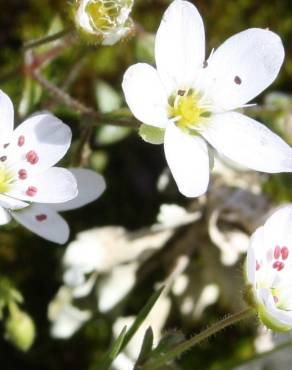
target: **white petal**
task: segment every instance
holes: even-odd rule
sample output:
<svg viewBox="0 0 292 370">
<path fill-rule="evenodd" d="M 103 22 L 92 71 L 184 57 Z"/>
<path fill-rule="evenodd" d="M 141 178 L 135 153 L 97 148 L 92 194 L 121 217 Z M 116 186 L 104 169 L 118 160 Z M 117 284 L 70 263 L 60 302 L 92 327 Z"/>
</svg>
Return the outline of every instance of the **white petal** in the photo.
<svg viewBox="0 0 292 370">
<path fill-rule="evenodd" d="M 13 105 L 9 97 L 1 90 L 0 91 L 0 140 L 2 144 L 5 144 L 5 140 L 11 135 L 13 131 L 14 121 L 14 110 Z"/>
<path fill-rule="evenodd" d="M 167 110 L 167 94 L 163 86 L 156 70 L 148 64 L 140 63 L 129 67 L 124 76 L 122 86 L 127 104 L 136 118 L 146 124 L 158 127 L 165 127 L 168 121 Z"/>
<path fill-rule="evenodd" d="M 290 205 L 282 207 L 275 212 L 269 217 L 264 225 L 264 231 L 265 243 L 266 249 L 273 248 L 278 245 L 282 247 L 283 246 L 287 246 L 290 250 L 290 254 L 292 254 L 292 232 L 291 234 L 292 226 L 292 206 Z"/>
<path fill-rule="evenodd" d="M 14 198 L 1 194 L 0 195 L 0 207 L 7 208 L 5 209 L 15 210 L 24 208 L 28 206 L 29 206 L 29 204 Z"/>
<path fill-rule="evenodd" d="M 165 132 L 164 146 L 166 159 L 174 178 L 181 193 L 188 197 L 196 197 L 201 195 L 206 192 L 209 180 L 209 160 L 207 144 L 205 142 L 200 136 L 192 136 L 182 132 L 175 124 L 171 123 L 167 128 Z"/>
<path fill-rule="evenodd" d="M 76 179 L 69 170 L 57 167 L 52 167 L 40 174 L 31 177 L 26 180 L 19 180 L 15 186 L 7 195 L 26 201 L 42 203 L 60 203 L 68 201 L 76 197 L 78 193 Z M 29 188 L 32 187 L 36 188 L 35 194 L 31 195 L 27 194 Z"/>
<path fill-rule="evenodd" d="M 72 134 L 70 128 L 54 116 L 47 113 L 42 113 L 31 117 L 18 126 L 16 130 L 14 131 L 11 143 L 7 149 L 8 162 L 15 171 L 22 169 L 26 169 L 29 175 L 31 174 L 40 173 L 52 166 L 64 156 L 70 146 Z M 38 159 L 37 163 L 32 164 L 27 160 L 26 155 L 33 150 L 37 155 Z M 19 146 L 19 138 L 22 138 L 23 145 Z"/>
<path fill-rule="evenodd" d="M 205 35 L 203 22 L 201 17 L 195 6 L 189 2 L 180 0 L 174 0 L 165 13 L 156 36 L 155 55 L 158 72 L 167 88 L 169 94 L 173 93 L 175 89 L 192 86 L 196 78 L 199 69 L 203 64 L 205 56 Z"/>
<path fill-rule="evenodd" d="M 250 241 L 250 242 L 247 253 L 247 262 L 246 260 L 247 267 L 246 265 L 247 277 L 248 281 L 253 285 L 255 284 L 256 280 L 256 265 L 257 261 L 261 261 L 261 258 L 265 251 L 264 238 L 264 229 L 263 227 L 259 227 L 252 235 Z"/>
<path fill-rule="evenodd" d="M 83 206 L 94 201 L 104 192 L 105 188 L 105 182 L 103 177 L 92 170 L 86 169 L 69 168 L 70 171 L 74 176 L 77 181 L 78 195 L 73 199 L 69 201 L 64 203 L 52 204 L 51 206 L 57 211 L 66 211 L 82 207 Z"/>
<path fill-rule="evenodd" d="M 291 330 L 292 326 L 292 312 L 283 310 L 276 307 L 271 290 L 262 288 L 264 289 L 259 289 L 258 295 L 259 299 L 263 304 L 265 308 L 265 312 L 268 316 L 269 320 L 272 324 L 272 330 L 283 331 Z"/>
<path fill-rule="evenodd" d="M 6 211 L 7 210 L 1 207 L 0 208 L 0 225 L 4 225 L 10 222 L 11 218 L 10 214 Z"/>
<path fill-rule="evenodd" d="M 15 211 L 11 212 L 12 217 L 22 225 L 44 239 L 60 244 L 64 244 L 68 240 L 69 234 L 69 227 L 66 221 L 57 213 L 48 206 L 40 204 L 34 204 L 29 207 L 22 210 Z"/>
<path fill-rule="evenodd" d="M 224 155 L 228 158 L 248 168 L 258 171 L 271 173 L 288 172 L 292 172 L 292 149 L 281 138 L 266 127 L 258 122 L 246 116 L 236 112 L 228 112 L 221 114 L 217 114 L 213 116 L 208 125 L 205 126 L 201 133 L 208 142 L 220 153 Z"/>
<path fill-rule="evenodd" d="M 221 45 L 214 53 L 208 62 L 208 66 L 206 69 L 208 95 L 213 99 L 218 108 L 229 110 L 240 107 L 248 102 L 255 97 L 270 85 L 274 81 L 277 76 L 284 59 L 284 49 L 280 38 L 274 33 L 267 30 L 254 28 L 239 33 L 230 38 Z"/>
</svg>

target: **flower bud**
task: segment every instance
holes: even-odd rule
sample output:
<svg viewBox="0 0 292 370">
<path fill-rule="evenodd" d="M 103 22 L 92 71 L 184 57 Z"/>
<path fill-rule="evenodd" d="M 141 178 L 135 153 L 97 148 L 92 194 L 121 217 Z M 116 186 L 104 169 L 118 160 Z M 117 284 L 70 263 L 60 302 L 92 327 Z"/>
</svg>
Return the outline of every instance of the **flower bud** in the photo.
<svg viewBox="0 0 292 370">
<path fill-rule="evenodd" d="M 24 352 L 28 351 L 32 345 L 34 341 L 35 337 L 35 326 L 33 321 L 29 315 L 18 308 L 16 304 L 12 303 L 9 308 L 10 314 L 5 324 L 6 334 L 5 332 L 6 339 L 12 343 L 19 349 Z"/>
<path fill-rule="evenodd" d="M 95 43 L 100 43 L 104 45 L 113 45 L 128 34 L 131 29 L 133 24 L 129 16 L 132 9 L 134 0 L 76 0 L 74 18 L 75 23 L 82 36 L 84 36 L 88 42 Z"/>
<path fill-rule="evenodd" d="M 290 205 L 281 208 L 269 217 L 263 226 L 258 228 L 252 235 L 247 255 L 246 270 L 246 274 L 248 285 L 247 293 L 248 301 L 252 307 L 256 309 L 260 320 L 271 330 L 281 332 L 292 330 L 292 295 L 291 290 L 292 268 L 291 262 L 292 254 L 292 239 L 291 235 L 292 223 L 292 206 Z"/>
</svg>

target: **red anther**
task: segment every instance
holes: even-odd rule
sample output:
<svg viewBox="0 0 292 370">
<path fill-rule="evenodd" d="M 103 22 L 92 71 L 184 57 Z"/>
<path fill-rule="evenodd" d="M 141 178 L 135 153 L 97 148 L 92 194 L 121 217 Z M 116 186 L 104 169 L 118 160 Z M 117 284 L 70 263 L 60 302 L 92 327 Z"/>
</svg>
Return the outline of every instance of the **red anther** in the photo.
<svg viewBox="0 0 292 370">
<path fill-rule="evenodd" d="M 26 191 L 26 195 L 31 196 L 31 197 L 36 195 L 37 191 L 37 188 L 33 186 L 30 186 Z"/>
<path fill-rule="evenodd" d="M 27 178 L 27 171 L 25 169 L 21 169 L 18 171 L 18 175 L 19 179 L 24 180 Z"/>
<path fill-rule="evenodd" d="M 282 262 L 278 261 L 275 261 L 272 266 L 273 269 L 278 269 L 280 265 Z"/>
<path fill-rule="evenodd" d="M 41 222 L 46 220 L 47 219 L 47 215 L 45 214 L 38 214 L 40 215 L 36 215 L 35 218 L 37 221 Z"/>
<path fill-rule="evenodd" d="M 281 250 L 280 246 L 276 246 L 274 250 L 274 257 L 275 259 L 279 259 L 279 258 L 281 254 Z"/>
<path fill-rule="evenodd" d="M 18 142 L 18 146 L 20 147 L 24 145 L 25 141 L 25 138 L 22 134 L 20 137 L 19 135 Z"/>
<path fill-rule="evenodd" d="M 241 78 L 239 76 L 235 76 L 234 81 L 236 84 L 240 85 L 242 82 Z"/>
<path fill-rule="evenodd" d="M 256 261 L 256 270 L 257 272 L 260 268 L 261 267 L 258 261 Z"/>
<path fill-rule="evenodd" d="M 278 267 L 277 270 L 280 271 L 285 267 L 285 264 L 282 262 L 280 262 Z"/>
<path fill-rule="evenodd" d="M 277 304 L 279 300 L 277 296 L 273 296 L 274 302 Z"/>
<path fill-rule="evenodd" d="M 39 158 L 36 152 L 32 150 L 30 151 L 26 154 L 26 158 L 29 163 L 33 165 L 34 164 L 36 164 L 39 160 Z"/>
<path fill-rule="evenodd" d="M 289 251 L 287 247 L 285 246 L 286 247 L 282 247 L 281 252 L 282 259 L 285 260 L 287 259 L 289 255 Z"/>
</svg>

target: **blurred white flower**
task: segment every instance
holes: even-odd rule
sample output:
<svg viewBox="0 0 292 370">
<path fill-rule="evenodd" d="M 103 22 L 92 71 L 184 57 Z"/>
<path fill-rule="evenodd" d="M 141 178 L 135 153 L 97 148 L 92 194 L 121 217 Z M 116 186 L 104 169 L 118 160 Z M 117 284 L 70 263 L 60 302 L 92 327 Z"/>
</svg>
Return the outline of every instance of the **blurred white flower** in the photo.
<svg viewBox="0 0 292 370">
<path fill-rule="evenodd" d="M 49 319 L 52 323 L 51 330 L 51 335 L 56 338 L 65 339 L 70 337 L 81 328 L 82 325 L 91 318 L 92 315 L 90 311 L 86 310 L 81 310 L 76 307 L 72 305 L 72 295 L 70 289 L 62 287 L 57 294 L 54 300 L 50 304 L 48 310 L 48 315 Z"/>
<path fill-rule="evenodd" d="M 78 195 L 72 200 L 63 203 L 53 204 L 43 203 L 35 204 L 23 209 L 9 212 L 12 217 L 25 227 L 43 238 L 56 243 L 63 244 L 68 240 L 69 234 L 69 227 L 66 221 L 60 216 L 58 212 L 62 212 L 79 208 L 97 199 L 103 192 L 105 188 L 105 183 L 103 177 L 91 170 L 85 169 L 75 169 L 71 168 L 68 171 L 76 183 L 77 180 Z"/>
<path fill-rule="evenodd" d="M 133 6 L 134 0 L 76 0 L 76 11 L 74 17 L 77 28 L 84 34 L 88 41 L 99 42 L 105 45 L 113 45 L 128 34 L 132 27 L 132 22 L 129 16 Z"/>
<path fill-rule="evenodd" d="M 253 99 L 276 79 L 284 58 L 284 49 L 280 38 L 274 33 L 268 30 L 255 28 L 244 31 L 230 38 L 211 55 L 209 59 L 205 61 L 205 35 L 203 22 L 195 6 L 186 1 L 174 0 L 164 15 L 156 36 L 155 55 L 157 70 L 144 62 L 132 66 L 126 71 L 122 85 L 126 100 L 135 117 L 147 125 L 150 134 L 147 138 L 147 128 L 143 128 L 143 137 L 148 141 L 159 142 L 163 136 L 160 129 L 165 130 L 164 139 L 165 154 L 169 167 L 181 193 L 189 197 L 195 197 L 205 193 L 208 186 L 210 167 L 212 167 L 213 155 L 207 144 L 211 145 L 219 153 L 243 166 L 259 171 L 271 173 L 292 172 L 292 150 L 282 139 L 260 123 L 234 110 L 246 106 L 247 102 Z M 157 140 L 153 139 L 153 128 L 157 128 Z"/>
<path fill-rule="evenodd" d="M 252 297 L 260 319 L 267 327 L 275 331 L 287 331 L 292 329 L 292 296 L 291 291 L 292 269 L 291 261 L 292 255 L 292 236 L 291 232 L 292 226 L 292 206 L 288 205 L 279 209 L 270 216 L 262 227 L 259 227 L 252 236 L 248 250 L 246 268 L 248 282 L 251 286 Z"/>
<path fill-rule="evenodd" d="M 7 224 L 11 219 L 10 211 L 21 209 L 27 207 L 32 203 L 48 203 L 52 204 L 66 202 L 76 197 L 78 192 L 76 181 L 71 172 L 66 169 L 57 167 L 53 167 L 65 154 L 70 146 L 72 134 L 70 128 L 51 114 L 47 113 L 40 113 L 30 117 L 14 130 L 14 112 L 12 103 L 8 96 L 0 90 L 0 115 L 1 119 L 0 134 L 1 139 L 0 168 L 0 224 Z"/>
</svg>

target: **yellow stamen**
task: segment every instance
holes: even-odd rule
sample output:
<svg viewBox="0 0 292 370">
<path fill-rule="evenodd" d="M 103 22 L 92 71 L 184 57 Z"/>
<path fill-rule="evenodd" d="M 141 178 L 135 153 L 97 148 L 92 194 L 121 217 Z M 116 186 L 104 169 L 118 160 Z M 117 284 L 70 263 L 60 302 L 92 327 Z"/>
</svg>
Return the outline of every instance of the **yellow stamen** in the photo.
<svg viewBox="0 0 292 370">
<path fill-rule="evenodd" d="M 191 90 L 188 91 L 184 90 L 178 90 L 177 95 L 169 101 L 169 117 L 175 119 L 178 126 L 182 129 L 187 129 L 201 122 L 203 118 L 207 117 L 209 113 L 207 110 L 200 105 L 200 97 L 198 93 Z"/>
<path fill-rule="evenodd" d="M 86 5 L 85 10 L 90 18 L 91 26 L 97 31 L 105 31 L 112 27 L 114 27 L 120 12 L 119 6 L 116 6 L 114 1 L 100 0 L 92 0 Z"/>
<path fill-rule="evenodd" d="M 11 184 L 13 180 L 13 176 L 11 172 L 6 167 L 2 166 L 0 168 L 0 193 L 5 193 L 9 191 L 11 187 Z"/>
</svg>

